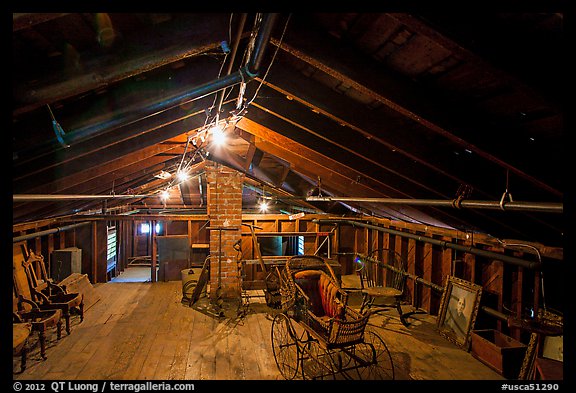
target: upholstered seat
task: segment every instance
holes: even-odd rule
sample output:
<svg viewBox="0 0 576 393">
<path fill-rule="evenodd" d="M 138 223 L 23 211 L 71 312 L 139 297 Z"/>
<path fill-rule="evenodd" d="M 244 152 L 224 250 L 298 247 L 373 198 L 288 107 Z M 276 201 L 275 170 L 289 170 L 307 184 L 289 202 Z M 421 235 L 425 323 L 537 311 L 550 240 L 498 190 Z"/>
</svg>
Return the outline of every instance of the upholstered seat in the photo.
<svg viewBox="0 0 576 393">
<path fill-rule="evenodd" d="M 39 337 L 41 353 L 42 358 L 46 360 L 46 333 L 51 327 L 56 327 L 57 331 L 57 339 L 61 339 L 61 328 L 62 324 L 61 320 L 62 316 L 62 311 L 58 309 L 50 310 L 40 310 L 37 305 L 37 304 L 18 295 L 14 287 L 13 306 L 13 321 L 17 323 L 30 323 L 32 331 L 37 332 Z"/>
<path fill-rule="evenodd" d="M 72 311 L 76 311 L 80 317 L 80 322 L 83 322 L 84 306 L 83 294 L 77 293 L 68 293 L 65 288 L 53 283 L 48 276 L 44 262 L 43 256 L 27 249 L 25 242 L 14 243 L 13 252 L 15 275 L 15 279 L 18 283 L 22 296 L 36 303 L 39 309 L 44 310 L 51 310 L 56 309 L 61 310 L 63 316 L 65 320 L 65 327 L 67 334 L 71 334 L 71 327 L 70 320 Z M 40 277 L 36 276 L 36 271 L 40 271 Z"/>
<path fill-rule="evenodd" d="M 326 319 L 333 318 L 342 318 L 344 314 L 344 304 L 340 298 L 341 294 L 340 289 L 333 282 L 325 272 L 317 270 L 304 270 L 295 273 L 294 278 L 296 283 L 305 293 L 309 299 L 308 305 L 311 310 L 317 317 Z"/>
<path fill-rule="evenodd" d="M 14 322 L 13 325 L 13 356 L 21 356 L 21 363 L 20 372 L 23 372 L 26 368 L 27 349 L 26 344 L 29 337 L 32 331 L 32 323 L 28 322 Z"/>
</svg>

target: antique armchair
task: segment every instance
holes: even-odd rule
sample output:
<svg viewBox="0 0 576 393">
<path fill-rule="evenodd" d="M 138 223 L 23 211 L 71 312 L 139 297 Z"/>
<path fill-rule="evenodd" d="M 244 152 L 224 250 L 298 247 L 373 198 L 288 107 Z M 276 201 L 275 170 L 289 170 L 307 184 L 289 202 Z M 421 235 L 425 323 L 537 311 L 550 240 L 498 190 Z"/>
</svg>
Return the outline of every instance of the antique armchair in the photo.
<svg viewBox="0 0 576 393">
<path fill-rule="evenodd" d="M 405 290 L 406 277 L 406 263 L 403 257 L 392 249 L 376 249 L 366 258 L 359 258 L 359 264 L 357 270 L 360 277 L 361 291 L 363 298 L 359 312 L 363 313 L 369 310 L 376 312 L 394 307 L 398 311 L 401 323 L 406 326 L 410 325 L 406 320 L 406 314 L 403 313 L 401 305 Z"/>
<path fill-rule="evenodd" d="M 60 309 L 65 320 L 65 327 L 67 334 L 71 333 L 70 323 L 71 313 L 76 312 L 79 314 L 81 323 L 83 319 L 84 304 L 83 299 L 83 294 L 77 293 L 67 293 L 65 288 L 53 283 L 48 277 L 42 255 L 36 254 L 32 251 L 26 252 L 25 243 L 14 244 L 14 258 L 15 280 L 18 284 L 21 296 L 35 303 L 40 310 L 51 310 Z M 36 274 L 37 269 L 40 273 L 40 279 Z"/>
<path fill-rule="evenodd" d="M 27 351 L 27 347 L 26 345 L 29 337 L 32 331 L 32 322 L 13 322 L 13 357 L 21 357 L 20 368 L 20 374 L 26 369 Z"/>
<path fill-rule="evenodd" d="M 51 327 L 56 327 L 57 335 L 57 339 L 61 339 L 62 313 L 61 309 L 41 310 L 36 303 L 23 297 L 19 292 L 17 282 L 13 281 L 13 324 L 30 323 L 32 332 L 38 332 L 42 359 L 46 359 L 46 333 Z M 25 366 L 25 362 L 23 357 L 23 362 L 22 371 Z"/>
</svg>

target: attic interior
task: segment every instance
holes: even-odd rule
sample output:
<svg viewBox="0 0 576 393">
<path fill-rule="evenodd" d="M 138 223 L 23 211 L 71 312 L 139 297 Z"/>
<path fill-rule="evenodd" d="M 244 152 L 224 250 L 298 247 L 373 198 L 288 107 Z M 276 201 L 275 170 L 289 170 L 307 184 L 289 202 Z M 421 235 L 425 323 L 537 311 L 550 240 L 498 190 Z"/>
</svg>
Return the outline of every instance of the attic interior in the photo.
<svg viewBox="0 0 576 393">
<path fill-rule="evenodd" d="M 124 309 L 133 307 L 132 299 L 115 311 L 102 306 L 131 285 L 117 282 L 135 269 L 145 272 L 139 286 L 153 292 L 170 284 L 183 299 L 175 314 L 198 312 L 193 303 L 204 303 L 215 324 L 227 318 L 231 303 L 253 304 L 250 293 L 263 293 L 266 314 L 285 315 L 285 324 L 315 331 L 307 318 L 295 317 L 286 299 L 299 294 L 287 284 L 299 281 L 289 267 L 294 260 L 315 261 L 350 302 L 345 308 L 359 309 L 368 291 L 361 279 L 371 261 L 378 272 L 375 285 L 382 286 L 394 270 L 389 254 L 403 261 L 400 311 L 390 310 L 387 318 L 400 319 L 399 329 L 405 334 L 419 325 L 419 318 L 433 318 L 430 329 L 457 354 L 446 359 L 460 365 L 465 355 L 471 369 L 485 367 L 496 374 L 460 374 L 462 379 L 562 379 L 565 265 L 563 255 L 566 232 L 563 208 L 565 180 L 562 90 L 564 37 L 562 12 L 501 13 L 476 11 L 467 13 L 13 13 L 12 191 L 13 195 L 13 310 L 23 324 L 36 306 L 21 302 L 26 292 L 48 303 L 36 290 L 42 282 L 48 289 L 66 281 L 68 290 L 83 295 L 85 314 L 72 311 L 73 329 L 63 341 L 91 337 L 75 330 L 89 329 L 97 309 L 138 324 Z M 175 371 L 177 362 L 190 362 L 194 354 L 173 355 L 173 370 L 121 374 L 111 366 L 86 375 L 89 356 L 102 356 L 95 348 L 65 364 L 62 356 L 35 356 L 35 324 L 14 352 L 14 368 L 21 368 L 20 354 L 28 352 L 28 366 L 13 377 L 41 379 L 257 379 L 326 378 L 307 360 L 333 359 L 330 335 L 313 340 L 321 351 L 295 360 L 296 367 L 279 360 L 274 333 L 281 317 L 265 325 L 263 351 L 255 361 L 274 371 L 234 373 L 191 374 Z M 461 338 L 444 333 L 441 325 L 451 311 L 453 292 L 467 291 L 474 300 Z M 355 375 L 331 364 L 329 378 L 392 379 L 382 360 L 379 368 L 353 362 Z M 389 347 L 397 379 L 436 379 L 432 371 L 406 371 L 389 332 L 376 332 Z M 376 347 L 366 334 L 350 346 Z M 67 350 L 56 338 L 47 353 Z M 139 362 L 139 349 L 131 352 L 131 366 Z M 188 282 L 185 271 L 201 272 Z M 383 317 L 368 313 L 367 322 Z M 184 291 L 192 282 L 194 294 Z"/>
</svg>

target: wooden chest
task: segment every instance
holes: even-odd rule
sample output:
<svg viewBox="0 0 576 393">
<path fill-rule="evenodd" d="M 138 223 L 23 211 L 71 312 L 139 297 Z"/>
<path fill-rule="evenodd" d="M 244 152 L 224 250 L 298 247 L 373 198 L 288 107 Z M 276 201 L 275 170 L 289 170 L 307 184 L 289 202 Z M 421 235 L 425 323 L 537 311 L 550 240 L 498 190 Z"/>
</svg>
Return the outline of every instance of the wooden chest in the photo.
<svg viewBox="0 0 576 393">
<path fill-rule="evenodd" d="M 517 379 L 527 347 L 528 346 L 496 330 L 488 329 L 486 330 L 473 330 L 471 336 L 471 352 L 472 356 L 501 374 L 508 379 Z"/>
</svg>

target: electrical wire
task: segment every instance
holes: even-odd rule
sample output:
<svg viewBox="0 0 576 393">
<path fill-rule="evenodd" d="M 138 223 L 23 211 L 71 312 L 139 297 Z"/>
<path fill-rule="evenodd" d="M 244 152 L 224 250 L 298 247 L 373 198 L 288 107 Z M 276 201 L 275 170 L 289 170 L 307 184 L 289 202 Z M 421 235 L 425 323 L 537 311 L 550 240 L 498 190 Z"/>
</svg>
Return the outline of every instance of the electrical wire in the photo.
<svg viewBox="0 0 576 393">
<path fill-rule="evenodd" d="M 259 85 L 251 100 L 246 103 L 245 107 L 246 107 L 252 103 L 256 97 L 260 89 L 270 70 L 272 65 L 274 62 L 276 57 L 284 38 L 289 22 L 291 18 L 292 14 L 289 14 L 285 24 L 278 44 L 271 60 L 263 77 L 262 77 Z"/>
<path fill-rule="evenodd" d="M 525 247 L 533 249 L 536 253 L 536 254 L 541 267 L 542 265 L 543 267 L 542 262 L 541 254 L 537 247 L 536 247 L 532 245 L 520 243 L 508 243 L 504 241 L 497 239 L 504 247 L 508 247 L 512 246 L 517 247 Z M 541 285 L 542 301 L 543 309 L 546 310 L 545 294 L 544 283 L 544 277 L 543 272 L 544 271 L 540 270 L 540 281 Z"/>
</svg>

